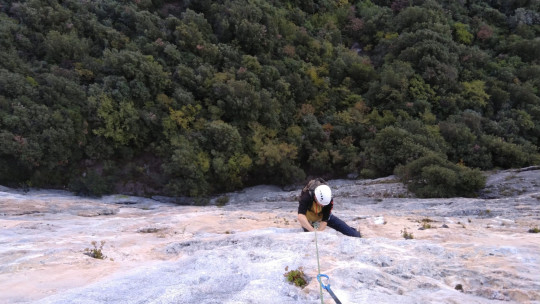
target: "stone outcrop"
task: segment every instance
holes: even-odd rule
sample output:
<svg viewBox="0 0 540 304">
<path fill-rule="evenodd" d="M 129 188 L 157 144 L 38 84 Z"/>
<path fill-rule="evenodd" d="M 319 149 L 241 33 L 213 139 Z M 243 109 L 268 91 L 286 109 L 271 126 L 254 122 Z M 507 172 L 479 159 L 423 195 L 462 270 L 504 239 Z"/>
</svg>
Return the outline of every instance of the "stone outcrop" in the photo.
<svg viewBox="0 0 540 304">
<path fill-rule="evenodd" d="M 296 217 L 298 189 L 286 190 L 271 186 L 258 186 L 211 199 L 206 206 L 196 206 L 183 200 L 159 197 L 152 199 L 114 195 L 98 199 L 82 198 L 60 191 L 31 191 L 24 193 L 0 186 L 0 303 L 320 303 L 314 234 L 301 232 Z M 336 198 L 333 213 L 362 232 L 362 239 L 346 237 L 329 228 L 317 234 L 321 271 L 330 277 L 331 288 L 343 303 L 540 303 L 540 233 L 528 233 L 540 225 L 540 168 L 533 167 L 527 169 L 489 172 L 486 187 L 478 198 L 417 199 L 394 177 L 372 180 L 330 180 Z M 309 284 L 302 290 L 287 282 L 284 276 L 286 269 L 304 269 Z M 104 259 L 94 259 L 90 253 L 98 249 Z M 325 303 L 333 303 L 329 295 L 323 293 Z"/>
</svg>

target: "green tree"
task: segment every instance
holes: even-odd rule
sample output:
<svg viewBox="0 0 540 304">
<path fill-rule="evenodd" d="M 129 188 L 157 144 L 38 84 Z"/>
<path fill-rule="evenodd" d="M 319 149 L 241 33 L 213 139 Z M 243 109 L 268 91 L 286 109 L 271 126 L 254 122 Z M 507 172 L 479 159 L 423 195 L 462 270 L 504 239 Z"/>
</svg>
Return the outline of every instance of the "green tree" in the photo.
<svg viewBox="0 0 540 304">
<path fill-rule="evenodd" d="M 515 168 L 522 167 L 529 163 L 530 157 L 535 157 L 525 151 L 529 150 L 522 146 L 506 141 L 502 138 L 486 135 L 482 137 L 482 143 L 486 145 L 491 153 L 493 160 L 493 165 L 503 168 Z"/>
<path fill-rule="evenodd" d="M 381 109 L 395 111 L 399 109 L 405 109 L 408 100 L 409 80 L 415 73 L 410 63 L 396 60 L 391 63 L 384 65 L 379 73 L 380 77 L 380 81 L 372 81 L 367 96 L 371 101 L 367 105 Z"/>
<path fill-rule="evenodd" d="M 96 97 L 90 97 L 88 101 L 98 103 L 98 116 L 102 121 L 102 126 L 94 129 L 94 134 L 110 139 L 111 139 L 115 146 L 126 145 L 132 142 L 136 142 L 139 137 L 140 126 L 138 124 L 140 118 L 138 112 L 133 103 L 127 100 L 116 102 L 109 96 L 103 94 Z"/>
<path fill-rule="evenodd" d="M 244 0 L 171 2 L 162 0 L 120 1 L 2 1 L 0 7 L 0 179 L 2 183 L 63 187 L 99 192 L 112 191 L 122 184 L 150 184 L 153 193 L 166 192 L 173 195 L 208 195 L 259 183 L 291 184 L 312 173 L 338 177 L 355 171 L 369 178 L 392 173 L 395 166 L 406 166 L 432 152 L 451 163 L 486 169 L 539 164 L 540 126 L 540 81 L 538 70 L 538 1 L 361 0 L 354 3 L 343 1 L 278 1 Z M 434 162 L 423 174 L 443 184 L 459 188 L 466 175 L 444 162 Z M 434 187 L 433 193 L 445 190 Z"/>
<path fill-rule="evenodd" d="M 44 45 L 46 54 L 46 60 L 57 63 L 61 63 L 66 60 L 79 61 L 83 59 L 88 54 L 89 46 L 88 40 L 79 38 L 76 32 L 72 31 L 67 34 L 61 34 L 60 32 L 52 30 L 48 33 L 45 39 Z"/>
<path fill-rule="evenodd" d="M 393 127 L 386 127 L 375 135 L 375 137 L 367 149 L 367 155 L 369 164 L 373 166 L 377 171 L 379 176 L 390 175 L 398 164 L 404 165 L 418 158 L 427 154 L 429 150 L 425 147 L 415 142 L 412 134 L 411 134 L 405 130 Z"/>
<path fill-rule="evenodd" d="M 430 153 L 405 165 L 401 165 L 396 168 L 396 173 L 407 186 L 409 190 L 419 197 L 427 198 L 434 197 L 453 197 L 458 196 L 471 197 L 475 197 L 479 191 L 485 186 L 486 177 L 478 170 L 469 169 L 467 167 L 451 163 L 445 159 L 443 155 Z"/>
<path fill-rule="evenodd" d="M 299 181 L 305 177 L 303 170 L 298 167 L 299 148 L 293 143 L 289 143 L 281 141 L 277 138 L 277 131 L 269 129 L 253 121 L 250 125 L 252 136 L 251 148 L 255 156 L 254 158 L 255 172 L 259 173 L 257 179 L 262 182 L 272 182 L 280 184 L 285 184 Z M 297 128 L 291 128 L 290 132 L 292 136 L 300 130 Z"/>
<path fill-rule="evenodd" d="M 479 111 L 485 108 L 490 97 L 485 91 L 485 82 L 480 80 L 473 80 L 475 81 L 461 83 L 462 87 L 462 91 L 461 95 L 463 96 L 461 108 L 466 110 L 467 108 Z"/>
<path fill-rule="evenodd" d="M 165 188 L 168 192 L 174 195 L 180 195 L 201 196 L 208 194 L 211 188 L 207 174 L 210 170 L 211 160 L 210 156 L 202 150 L 192 141 L 185 137 L 177 137 L 171 143 L 172 152 L 170 158 L 167 162 L 163 164 L 163 171 L 169 178 Z"/>
<path fill-rule="evenodd" d="M 466 25 L 460 22 L 456 22 L 453 27 L 454 29 L 454 34 L 456 41 L 463 44 L 470 45 L 471 44 L 474 37 L 474 35 L 469 32 Z"/>
<path fill-rule="evenodd" d="M 445 121 L 439 123 L 440 133 L 451 147 L 447 153 L 449 160 L 455 163 L 463 163 L 472 168 L 479 168 L 484 170 L 492 168 L 492 158 L 487 146 L 483 145 L 477 136 L 462 122 Z"/>
</svg>

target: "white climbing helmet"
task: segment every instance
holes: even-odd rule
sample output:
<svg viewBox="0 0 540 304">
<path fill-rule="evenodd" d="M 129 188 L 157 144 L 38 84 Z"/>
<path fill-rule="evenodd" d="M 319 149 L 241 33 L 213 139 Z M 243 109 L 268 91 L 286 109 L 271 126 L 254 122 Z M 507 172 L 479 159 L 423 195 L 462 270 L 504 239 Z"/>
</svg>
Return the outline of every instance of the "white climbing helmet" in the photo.
<svg viewBox="0 0 540 304">
<path fill-rule="evenodd" d="M 331 188 L 327 185 L 321 185 L 316 188 L 315 187 L 314 194 L 315 198 L 318 203 L 324 206 L 328 205 L 332 200 L 332 195 Z"/>
</svg>

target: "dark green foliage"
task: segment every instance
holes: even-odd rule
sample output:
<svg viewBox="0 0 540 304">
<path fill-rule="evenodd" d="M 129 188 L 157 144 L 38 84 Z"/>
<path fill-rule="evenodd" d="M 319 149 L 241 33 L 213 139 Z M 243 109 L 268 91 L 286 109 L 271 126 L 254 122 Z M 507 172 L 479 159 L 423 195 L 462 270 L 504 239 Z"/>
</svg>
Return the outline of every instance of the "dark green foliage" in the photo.
<svg viewBox="0 0 540 304">
<path fill-rule="evenodd" d="M 480 169 L 507 168 L 540 164 L 540 80 L 538 6 L 536 1 L 366 1 L 192 1 L 32 0 L 19 2 L 0 0 L 0 184 L 65 188 L 92 196 L 125 189 L 126 184 L 143 184 L 155 194 L 205 196 L 261 183 L 285 184 L 298 182 L 311 174 L 340 177 L 353 173 L 369 177 L 391 174 L 397 166 L 403 166 L 434 153 L 452 163 Z M 428 164 L 422 174 L 470 195 L 476 189 L 475 178 L 445 163 Z M 450 194 L 432 185 L 425 196 Z"/>
<path fill-rule="evenodd" d="M 404 165 L 423 156 L 427 155 L 430 151 L 434 151 L 438 153 L 444 153 L 446 150 L 446 144 L 435 128 L 431 129 L 429 126 L 423 125 L 417 121 L 409 121 L 403 124 L 403 128 L 392 127 L 387 127 L 376 134 L 374 139 L 367 149 L 368 162 L 375 168 L 380 175 L 386 175 L 391 174 L 396 166 L 400 165 Z"/>
<path fill-rule="evenodd" d="M 287 281 L 293 284 L 298 287 L 303 288 L 307 285 L 307 278 L 303 271 L 304 270 L 300 267 L 299 269 L 286 272 L 284 275 L 287 279 Z"/>
<path fill-rule="evenodd" d="M 461 162 L 470 167 L 484 169 L 491 169 L 493 165 L 492 160 L 492 155 L 488 146 L 484 144 L 482 140 L 476 135 L 479 131 L 476 127 L 481 122 L 481 118 L 477 116 L 470 120 L 466 120 L 466 115 L 457 117 L 457 116 L 452 117 L 447 121 L 440 122 L 439 125 L 440 133 L 448 144 L 450 144 L 451 148 L 447 154 L 449 160 L 455 163 Z M 469 127 L 466 123 L 467 123 L 471 126 Z"/>
<path fill-rule="evenodd" d="M 230 200 L 229 196 L 223 196 L 219 197 L 216 201 L 216 205 L 219 207 L 222 207 L 226 205 L 229 201 Z"/>
<path fill-rule="evenodd" d="M 393 127 L 387 127 L 377 134 L 374 139 L 372 145 L 369 146 L 368 155 L 370 162 L 377 170 L 382 175 L 387 175 L 391 174 L 395 167 L 400 164 L 405 164 L 422 156 L 430 150 L 427 149 L 413 140 L 413 135 L 404 130 Z"/>
<path fill-rule="evenodd" d="M 112 189 L 110 182 L 107 178 L 105 178 L 99 173 L 93 170 L 81 174 L 83 175 L 72 179 L 69 185 L 70 190 L 78 195 L 89 196 L 96 196 L 98 197 L 104 194 L 109 193 Z"/>
<path fill-rule="evenodd" d="M 494 165 L 505 168 L 516 167 L 521 167 L 528 163 L 533 162 L 538 157 L 535 155 L 537 149 L 505 141 L 503 138 L 491 136 L 484 136 L 482 139 L 492 156 Z"/>
<path fill-rule="evenodd" d="M 395 172 L 408 187 L 409 190 L 419 197 L 427 198 L 430 197 L 453 197 L 457 196 L 470 197 L 474 197 L 480 189 L 484 188 L 486 179 L 484 175 L 477 169 L 471 169 L 462 165 L 452 163 L 447 160 L 441 155 L 434 154 L 430 153 L 403 166 L 401 165 L 397 167 Z"/>
<path fill-rule="evenodd" d="M 170 160 L 163 165 L 163 170 L 170 178 L 166 186 L 168 192 L 176 195 L 187 194 L 193 196 L 198 196 L 210 192 L 210 186 L 208 182 L 207 174 L 210 169 L 210 157 L 196 145 L 190 142 L 185 137 L 180 137 L 173 142 L 171 147 L 172 153 Z"/>
</svg>

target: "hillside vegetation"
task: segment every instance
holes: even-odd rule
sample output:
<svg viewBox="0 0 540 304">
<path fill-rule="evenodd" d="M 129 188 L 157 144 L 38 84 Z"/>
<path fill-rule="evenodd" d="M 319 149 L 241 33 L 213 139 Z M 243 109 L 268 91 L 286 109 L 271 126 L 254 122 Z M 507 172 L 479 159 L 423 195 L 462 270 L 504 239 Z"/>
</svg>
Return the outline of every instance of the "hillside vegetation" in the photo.
<svg viewBox="0 0 540 304">
<path fill-rule="evenodd" d="M 0 0 L 0 185 L 67 188 L 77 192 L 97 195 L 113 191 L 127 193 L 202 196 L 262 183 L 283 184 L 298 182 L 314 174 L 329 178 L 355 174 L 366 179 L 396 173 L 420 196 L 473 196 L 486 182 L 480 171 L 540 164 L 540 2 L 532 0 L 451 1 L 415 0 L 375 1 L 258 0 L 194 1 L 32 0 L 19 2 Z"/>
</svg>

